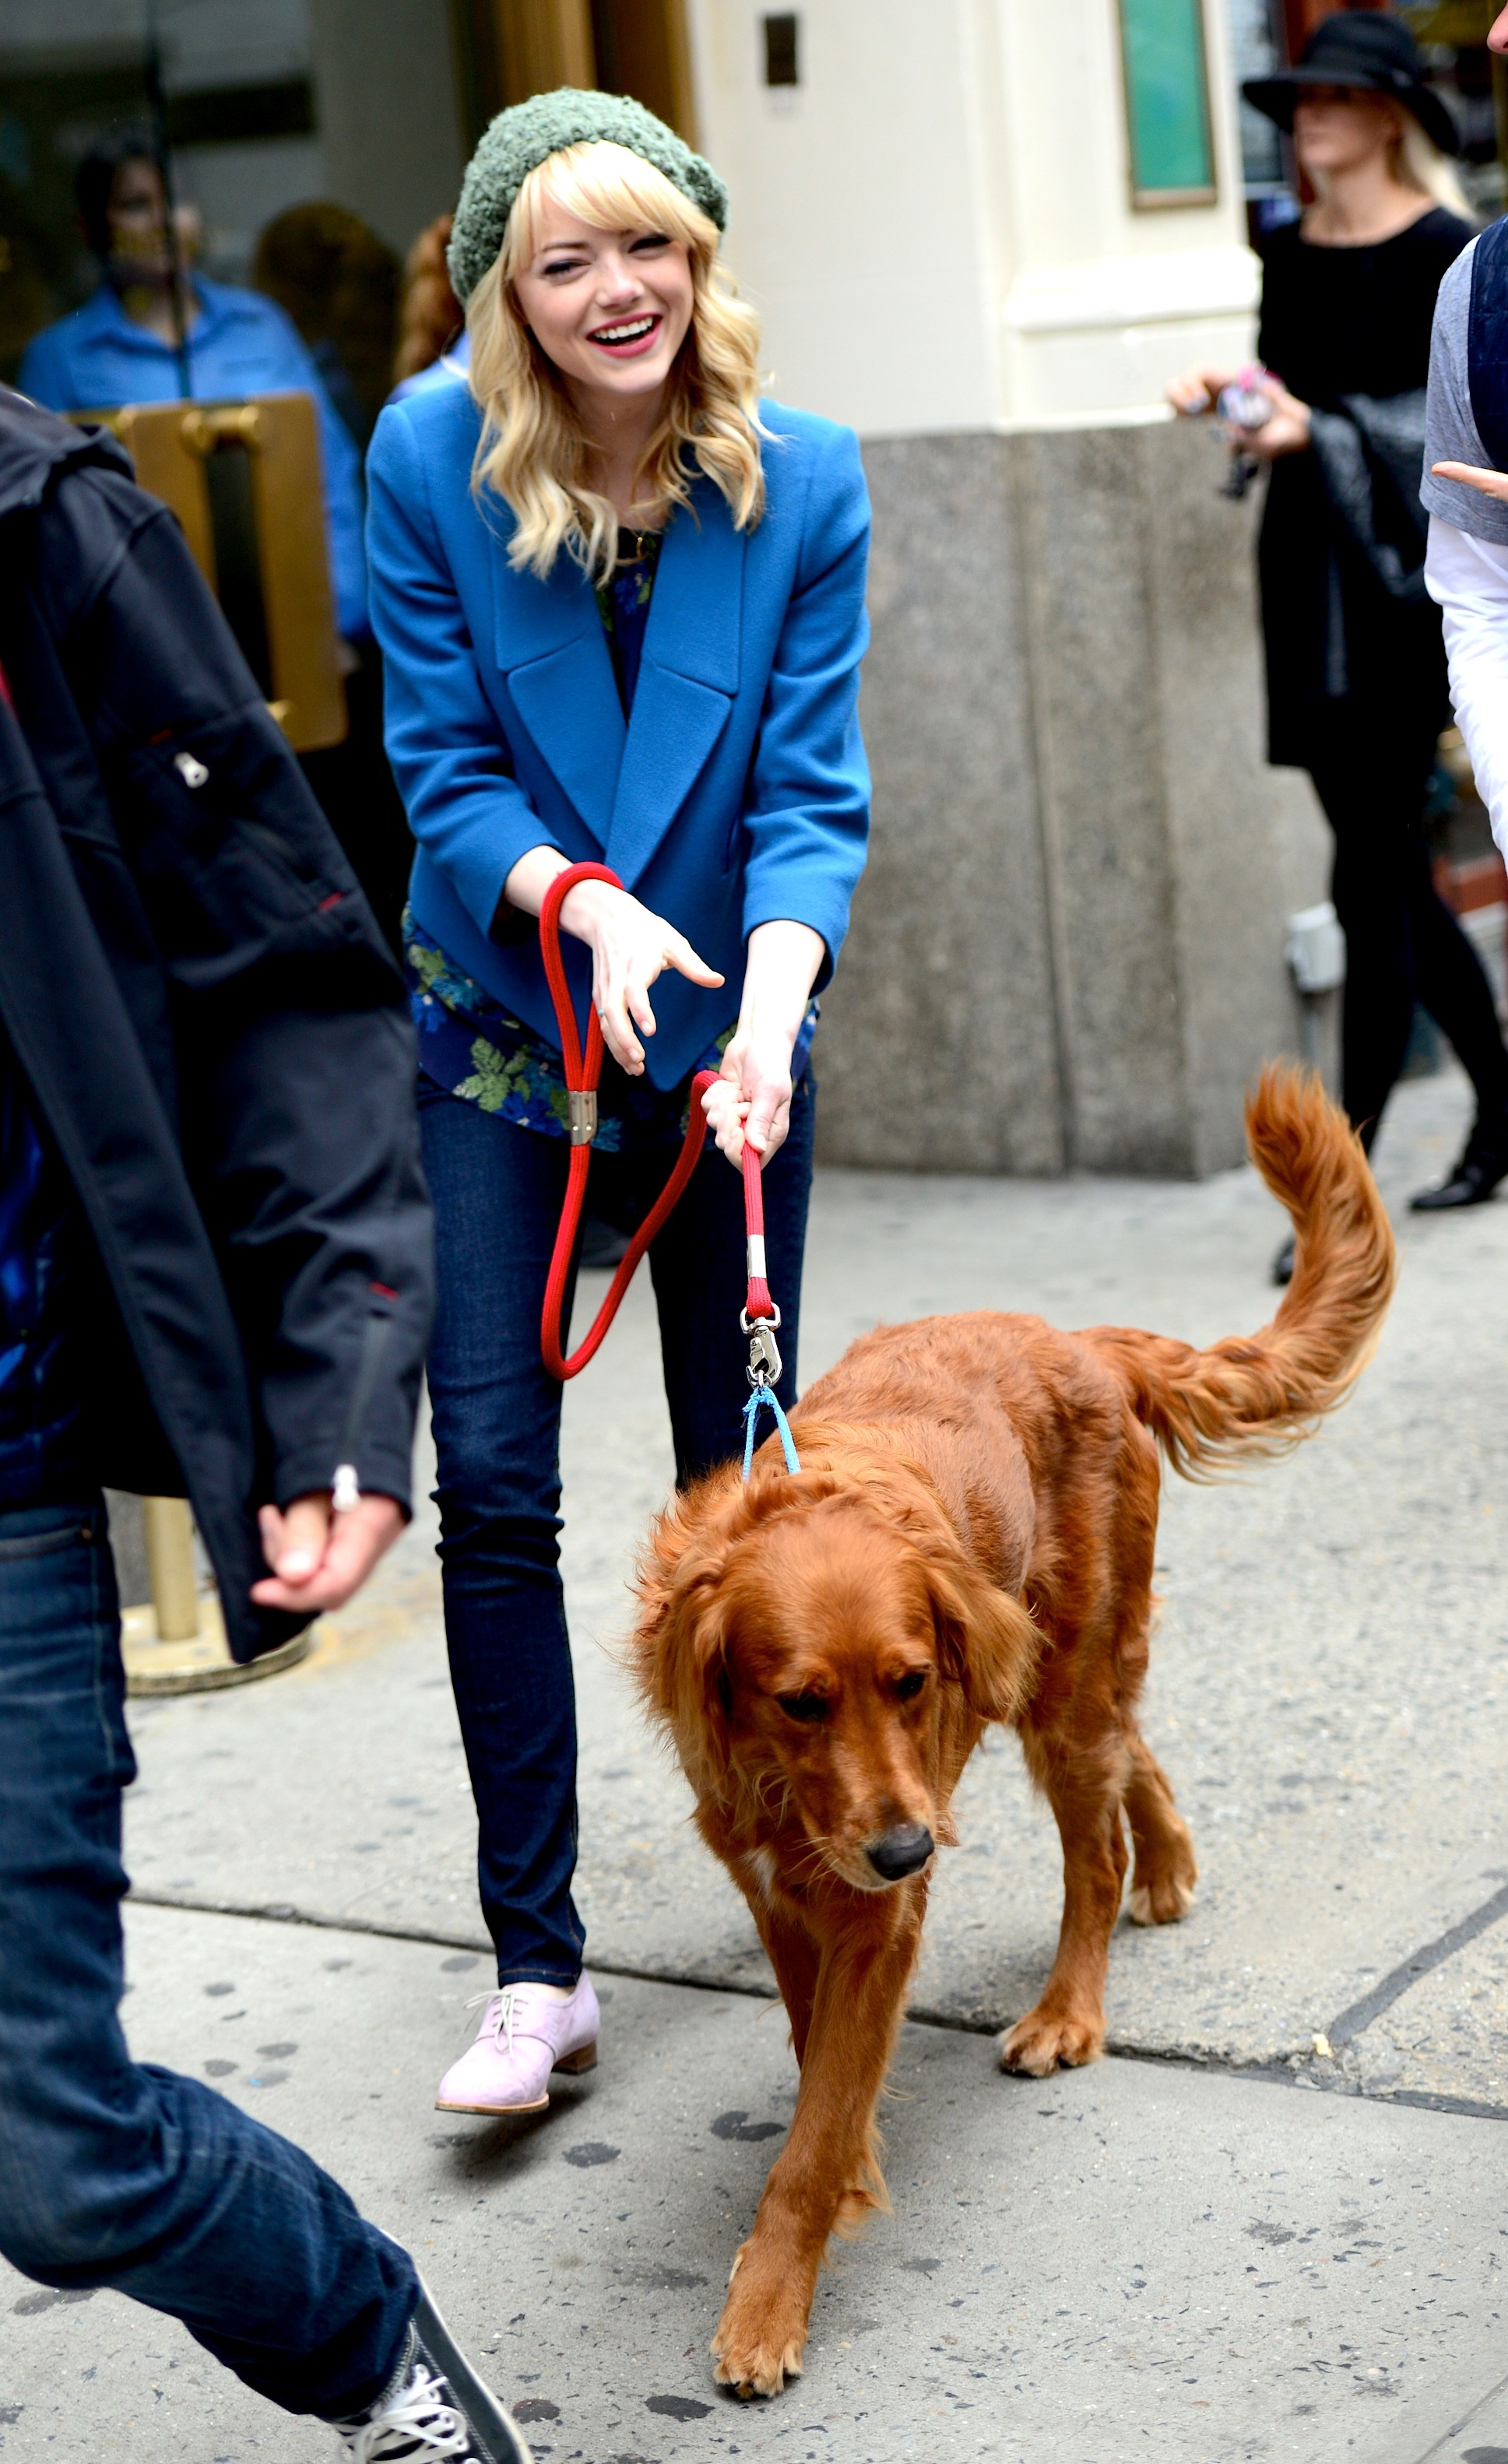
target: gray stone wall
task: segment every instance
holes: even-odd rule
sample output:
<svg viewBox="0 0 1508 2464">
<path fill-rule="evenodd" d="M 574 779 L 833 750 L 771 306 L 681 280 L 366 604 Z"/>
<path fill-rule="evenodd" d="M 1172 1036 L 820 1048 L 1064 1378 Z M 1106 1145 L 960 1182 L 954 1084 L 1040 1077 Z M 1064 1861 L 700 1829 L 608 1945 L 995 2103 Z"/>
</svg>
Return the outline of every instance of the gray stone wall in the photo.
<svg viewBox="0 0 1508 2464">
<path fill-rule="evenodd" d="M 1252 548 L 1257 507 L 1218 496 L 1219 459 L 1202 432 L 1164 425 L 1014 435 L 963 435 L 872 443 L 864 449 L 876 520 L 863 716 L 875 780 L 873 851 L 819 1041 L 822 1155 L 827 1161 L 973 1172 L 1205 1174 L 1241 1158 L 1241 1093 L 1261 1059 L 1298 1046 L 1298 1019 L 1281 952 L 1287 913 L 1324 891 L 1325 837 L 1305 781 L 1266 769 Z"/>
</svg>

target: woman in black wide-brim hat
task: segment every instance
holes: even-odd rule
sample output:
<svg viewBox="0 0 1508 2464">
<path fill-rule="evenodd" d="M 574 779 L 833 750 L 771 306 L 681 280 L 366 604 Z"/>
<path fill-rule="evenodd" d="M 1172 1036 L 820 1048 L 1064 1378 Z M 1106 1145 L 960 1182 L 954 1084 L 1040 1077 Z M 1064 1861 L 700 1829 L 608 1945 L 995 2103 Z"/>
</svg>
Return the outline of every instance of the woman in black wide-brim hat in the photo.
<svg viewBox="0 0 1508 2464">
<path fill-rule="evenodd" d="M 1422 814 L 1449 704 L 1439 612 L 1424 591 L 1425 515 L 1419 501 L 1431 327 L 1438 282 L 1473 231 L 1448 156 L 1457 151 L 1454 131 L 1406 26 L 1385 12 L 1356 11 L 1322 20 L 1296 68 L 1245 85 L 1246 99 L 1289 132 L 1318 201 L 1265 241 L 1259 348 L 1272 412 L 1258 428 L 1234 433 L 1233 445 L 1272 467 L 1258 550 L 1269 700 L 1269 760 L 1308 769 L 1335 836 L 1334 899 L 1348 943 L 1343 1019 L 1343 1100 L 1369 1146 L 1405 1058 L 1415 999 L 1434 1017 L 1473 1078 L 1477 1112 L 1468 1146 L 1446 1183 L 1412 1201 L 1429 1210 L 1480 1202 L 1508 1173 L 1508 1064 L 1487 980 L 1473 948 L 1432 887 Z M 1177 409 L 1208 411 L 1233 372 L 1199 367 L 1169 389 Z"/>
</svg>

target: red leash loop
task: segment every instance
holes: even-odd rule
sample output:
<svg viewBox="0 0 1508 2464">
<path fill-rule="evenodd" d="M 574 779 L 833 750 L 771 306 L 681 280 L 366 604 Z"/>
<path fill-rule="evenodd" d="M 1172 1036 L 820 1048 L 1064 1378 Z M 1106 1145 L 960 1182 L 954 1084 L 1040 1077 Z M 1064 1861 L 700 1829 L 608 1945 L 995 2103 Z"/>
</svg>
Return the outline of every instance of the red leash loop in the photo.
<svg viewBox="0 0 1508 2464">
<path fill-rule="evenodd" d="M 714 1071 L 698 1071 L 691 1083 L 687 1129 L 679 1156 L 654 1206 L 632 1238 L 591 1329 L 574 1354 L 562 1355 L 562 1322 L 567 1284 L 586 1194 L 591 1146 L 597 1131 L 597 1094 L 604 1050 L 601 1025 L 595 1009 L 589 1021 L 584 1058 L 560 947 L 559 908 L 572 888 L 583 880 L 597 880 L 621 890 L 623 882 L 608 867 L 591 862 L 574 865 L 554 878 L 542 903 L 539 919 L 541 954 L 557 1017 L 569 1098 L 571 1152 L 566 1191 L 549 1271 L 541 1325 L 541 1353 L 548 1375 L 562 1382 L 581 1373 L 600 1348 L 643 1256 L 679 1200 L 700 1157 L 708 1129 L 701 1097 L 717 1081 Z M 745 1143 L 743 1166 L 750 1276 L 744 1330 L 753 1319 L 778 1324 L 779 1314 L 769 1294 L 764 1259 L 762 1193 L 758 1158 Z"/>
</svg>

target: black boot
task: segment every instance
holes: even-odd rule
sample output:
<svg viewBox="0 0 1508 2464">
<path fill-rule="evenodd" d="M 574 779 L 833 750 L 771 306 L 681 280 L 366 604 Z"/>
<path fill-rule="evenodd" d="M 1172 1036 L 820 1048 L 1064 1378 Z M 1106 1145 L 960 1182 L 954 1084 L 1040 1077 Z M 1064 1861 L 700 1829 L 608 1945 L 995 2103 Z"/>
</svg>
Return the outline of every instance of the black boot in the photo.
<svg viewBox="0 0 1508 2464">
<path fill-rule="evenodd" d="M 1291 1282 L 1295 1267 L 1296 1246 L 1295 1237 L 1291 1232 L 1281 1245 L 1274 1260 L 1272 1269 L 1272 1281 L 1276 1287 L 1284 1287 Z"/>
<path fill-rule="evenodd" d="M 1461 1155 L 1446 1181 L 1437 1187 L 1418 1192 L 1410 1202 L 1412 1212 L 1445 1211 L 1478 1204 L 1490 1199 L 1500 1181 L 1508 1177 L 1508 1120 L 1499 1114 L 1486 1124 L 1477 1121 Z"/>
</svg>

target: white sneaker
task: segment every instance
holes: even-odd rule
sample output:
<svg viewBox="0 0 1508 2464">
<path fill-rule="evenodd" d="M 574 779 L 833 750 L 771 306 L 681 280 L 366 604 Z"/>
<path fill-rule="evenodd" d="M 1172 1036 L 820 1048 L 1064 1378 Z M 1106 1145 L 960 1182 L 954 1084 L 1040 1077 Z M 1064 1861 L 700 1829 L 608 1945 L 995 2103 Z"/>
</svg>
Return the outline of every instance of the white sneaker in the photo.
<svg viewBox="0 0 1508 2464">
<path fill-rule="evenodd" d="M 355 2464 L 532 2464 L 531 2453 L 511 2416 L 460 2351 L 423 2283 L 403 2363 L 386 2391 L 362 2418 L 334 2424 Z"/>
<path fill-rule="evenodd" d="M 601 2011 L 589 1977 L 583 1972 L 569 1997 L 559 2001 L 529 1983 L 505 1988 L 489 1996 L 475 2041 L 446 2074 L 437 2092 L 436 2108 L 442 2111 L 494 2115 L 540 2110 L 549 2104 L 548 2082 L 552 2071 L 579 2073 L 596 2066 Z"/>
</svg>

